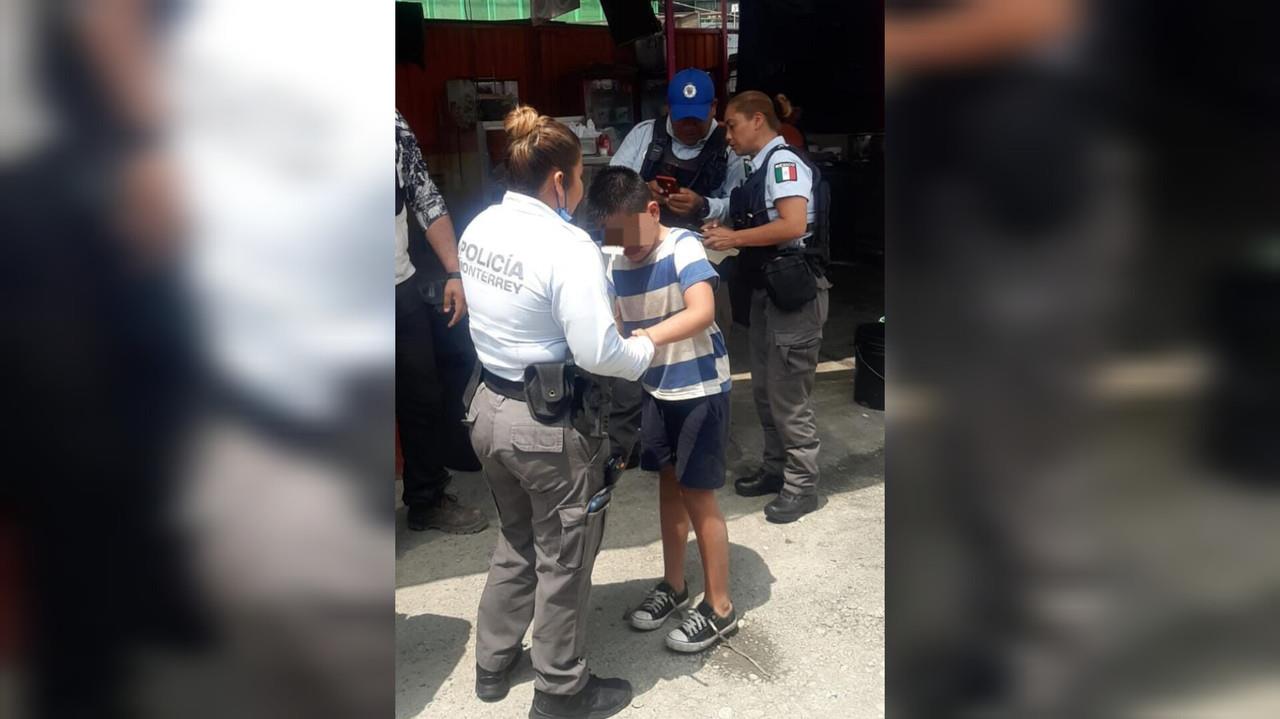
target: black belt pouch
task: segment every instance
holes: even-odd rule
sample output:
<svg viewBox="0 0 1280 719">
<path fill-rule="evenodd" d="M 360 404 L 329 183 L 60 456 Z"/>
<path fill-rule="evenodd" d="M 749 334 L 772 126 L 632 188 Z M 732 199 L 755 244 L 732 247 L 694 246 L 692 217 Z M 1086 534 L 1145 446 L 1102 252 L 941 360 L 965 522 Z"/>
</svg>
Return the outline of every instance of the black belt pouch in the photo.
<svg viewBox="0 0 1280 719">
<path fill-rule="evenodd" d="M 572 383 L 569 374 L 569 364 L 562 362 L 531 365 L 525 368 L 524 387 L 527 407 L 533 419 L 544 424 L 559 424 L 569 415 L 572 405 Z"/>
<path fill-rule="evenodd" d="M 785 312 L 796 311 L 812 300 L 816 298 L 817 290 L 816 280 L 807 260 L 801 252 L 783 252 L 766 263 L 764 270 L 764 280 L 765 288 L 770 298 L 777 307 Z"/>
</svg>

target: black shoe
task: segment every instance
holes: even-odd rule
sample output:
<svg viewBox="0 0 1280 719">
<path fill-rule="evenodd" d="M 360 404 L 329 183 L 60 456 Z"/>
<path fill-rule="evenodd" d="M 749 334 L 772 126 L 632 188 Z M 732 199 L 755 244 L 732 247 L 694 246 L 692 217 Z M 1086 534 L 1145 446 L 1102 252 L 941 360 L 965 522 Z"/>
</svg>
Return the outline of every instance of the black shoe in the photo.
<svg viewBox="0 0 1280 719">
<path fill-rule="evenodd" d="M 624 470 L 636 469 L 640 467 L 641 448 L 640 443 L 636 442 L 628 455 L 619 447 L 612 447 L 612 457 L 617 464 Z"/>
<path fill-rule="evenodd" d="M 687 582 L 683 592 L 676 594 L 670 584 L 664 580 L 651 590 L 641 604 L 628 614 L 628 620 L 633 627 L 639 630 L 647 631 L 659 628 L 672 613 L 686 604 L 689 598 Z"/>
<path fill-rule="evenodd" d="M 434 529 L 453 534 L 471 534 L 487 528 L 488 521 L 480 510 L 460 504 L 456 496 L 449 494 L 442 494 L 436 502 L 427 504 L 413 504 L 408 507 L 407 526 L 411 531 L 424 531 L 428 529 Z"/>
<path fill-rule="evenodd" d="M 797 520 L 804 515 L 814 511 L 818 508 L 818 499 L 816 495 L 795 495 L 784 491 L 779 493 L 778 497 L 765 506 L 764 513 L 768 521 L 775 523 L 789 523 Z"/>
<path fill-rule="evenodd" d="M 523 655 L 523 647 L 506 667 L 502 671 L 492 672 L 485 670 L 478 665 L 476 667 L 476 678 L 475 689 L 477 697 L 483 702 L 496 702 L 502 700 L 508 695 L 510 687 L 510 676 L 513 670 Z"/>
<path fill-rule="evenodd" d="M 588 681 L 576 695 L 555 695 L 536 690 L 529 714 L 530 719 L 602 719 L 613 716 L 628 706 L 633 699 L 633 691 L 630 683 L 625 680 L 616 678 L 600 678 L 590 674 Z"/>
<path fill-rule="evenodd" d="M 736 479 L 734 483 L 735 490 L 738 495 L 746 497 L 764 496 L 779 493 L 784 485 L 783 477 L 767 475 L 762 467 L 753 476 Z"/>
<path fill-rule="evenodd" d="M 722 639 L 736 633 L 738 629 L 738 621 L 736 609 L 731 609 L 729 615 L 724 617 L 717 616 L 709 604 L 704 600 L 695 610 L 691 610 L 682 624 L 667 635 L 666 640 L 667 646 L 677 652 L 690 653 L 703 650 L 713 645 Z"/>
</svg>

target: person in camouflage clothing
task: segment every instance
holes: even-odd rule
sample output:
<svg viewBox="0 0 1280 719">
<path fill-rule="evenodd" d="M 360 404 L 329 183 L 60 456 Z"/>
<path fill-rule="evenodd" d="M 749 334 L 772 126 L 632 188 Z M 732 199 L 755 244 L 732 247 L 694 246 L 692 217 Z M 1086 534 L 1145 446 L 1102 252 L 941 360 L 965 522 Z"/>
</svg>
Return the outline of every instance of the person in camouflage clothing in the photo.
<svg viewBox="0 0 1280 719">
<path fill-rule="evenodd" d="M 412 530 L 436 529 L 452 533 L 480 532 L 489 523 L 478 509 L 461 505 L 455 496 L 444 492 L 451 476 L 447 468 L 475 472 L 481 469 L 462 422 L 462 394 L 476 360 L 466 321 L 467 306 L 458 269 L 456 234 L 443 199 L 428 173 L 427 165 L 414 135 L 402 115 L 396 111 L 396 213 L 395 236 L 396 311 L 396 414 L 403 458 L 403 502 L 408 508 L 408 526 Z M 414 241 L 425 233 L 426 242 Z"/>
</svg>

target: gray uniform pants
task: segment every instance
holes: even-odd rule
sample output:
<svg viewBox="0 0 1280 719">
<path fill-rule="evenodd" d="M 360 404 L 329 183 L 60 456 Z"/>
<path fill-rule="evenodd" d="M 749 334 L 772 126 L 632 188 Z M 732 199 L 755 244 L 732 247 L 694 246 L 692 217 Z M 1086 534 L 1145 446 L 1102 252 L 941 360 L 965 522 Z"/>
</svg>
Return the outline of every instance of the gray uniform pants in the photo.
<svg viewBox="0 0 1280 719">
<path fill-rule="evenodd" d="M 755 406 L 764 431 L 763 469 L 771 476 L 782 476 L 785 482 L 784 491 L 799 495 L 815 494 L 817 485 L 819 441 L 813 404 L 811 399 L 823 330 L 828 311 L 828 281 L 819 277 L 817 298 L 795 312 L 784 312 L 775 306 L 762 288 L 752 293 L 750 320 L 750 363 Z"/>
<path fill-rule="evenodd" d="M 605 440 L 587 438 L 571 427 L 545 426 L 532 419 L 524 402 L 506 398 L 480 385 L 469 410 L 472 444 L 481 462 L 500 516 L 501 528 L 478 611 L 476 657 L 479 666 L 490 671 L 501 671 L 517 656 L 525 633 L 532 623 L 532 660 L 536 675 L 535 689 L 552 694 L 573 694 L 580 690 L 589 677 L 583 656 L 591 575 L 603 533 L 607 507 L 589 515 L 585 508 L 590 497 L 604 486 Z"/>
</svg>

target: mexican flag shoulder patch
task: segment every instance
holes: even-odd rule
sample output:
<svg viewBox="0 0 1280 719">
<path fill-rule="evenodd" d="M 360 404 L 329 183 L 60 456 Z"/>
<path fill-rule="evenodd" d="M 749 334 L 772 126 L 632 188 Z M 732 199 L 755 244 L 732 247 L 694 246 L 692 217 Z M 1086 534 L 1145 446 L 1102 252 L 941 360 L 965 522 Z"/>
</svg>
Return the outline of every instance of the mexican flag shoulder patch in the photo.
<svg viewBox="0 0 1280 719">
<path fill-rule="evenodd" d="M 779 183 L 798 180 L 797 164 L 793 162 L 781 162 L 774 165 L 774 182 Z"/>
</svg>

